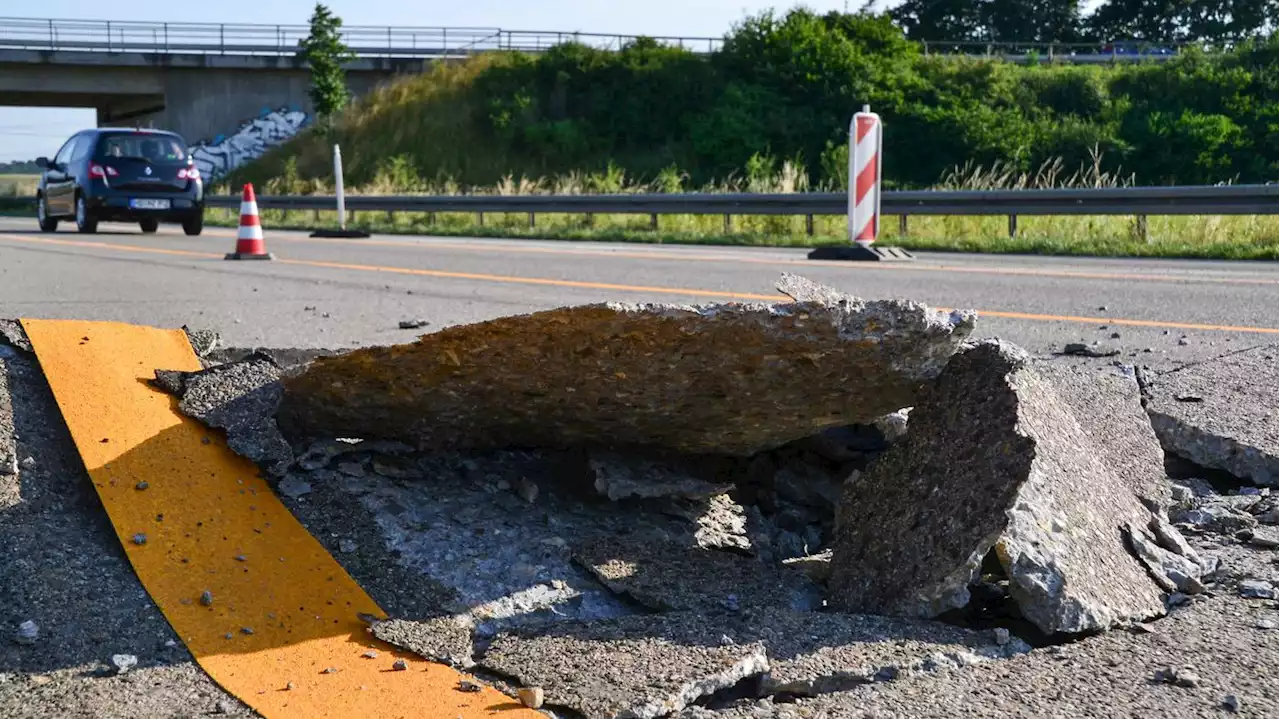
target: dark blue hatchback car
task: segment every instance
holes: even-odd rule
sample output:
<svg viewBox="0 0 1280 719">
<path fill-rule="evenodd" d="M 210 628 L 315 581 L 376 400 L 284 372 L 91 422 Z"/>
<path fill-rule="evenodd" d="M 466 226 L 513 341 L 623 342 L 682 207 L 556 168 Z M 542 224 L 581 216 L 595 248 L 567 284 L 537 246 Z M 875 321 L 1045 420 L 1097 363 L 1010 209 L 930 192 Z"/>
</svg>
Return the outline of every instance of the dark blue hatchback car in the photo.
<svg viewBox="0 0 1280 719">
<path fill-rule="evenodd" d="M 37 193 L 37 210 L 40 227 L 45 232 L 54 232 L 61 218 L 73 219 L 79 232 L 94 233 L 99 221 L 137 222 L 145 233 L 155 232 L 160 222 L 179 222 L 187 235 L 199 235 L 203 226 L 204 195 L 203 180 L 188 152 L 186 142 L 178 134 L 152 130 L 103 128 L 82 131 L 68 140 L 53 159 L 41 157 L 36 162 L 43 170 Z"/>
</svg>

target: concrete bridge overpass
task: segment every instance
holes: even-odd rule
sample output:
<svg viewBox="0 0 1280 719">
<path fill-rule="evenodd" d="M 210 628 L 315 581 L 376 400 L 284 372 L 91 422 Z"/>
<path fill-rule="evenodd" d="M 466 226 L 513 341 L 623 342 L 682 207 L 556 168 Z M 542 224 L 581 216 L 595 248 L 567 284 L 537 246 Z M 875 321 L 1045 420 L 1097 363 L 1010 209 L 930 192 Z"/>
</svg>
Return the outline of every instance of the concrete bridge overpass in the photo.
<svg viewBox="0 0 1280 719">
<path fill-rule="evenodd" d="M 217 175 L 255 157 L 294 134 L 311 119 L 309 68 L 296 57 L 298 42 L 309 34 L 308 26 L 56 20 L 0 17 L 0 105 L 82 107 L 96 109 L 98 126 L 158 127 L 176 131 L 194 143 L 193 150 L 206 172 Z M 344 40 L 358 57 L 347 65 L 349 87 L 357 97 L 401 73 L 419 73 L 433 62 L 446 61 L 489 50 L 541 51 L 570 39 L 612 49 L 636 38 L 629 36 L 555 32 L 505 31 L 497 28 L 345 27 Z M 717 48 L 721 40 L 709 38 L 660 38 L 702 52 Z"/>
</svg>

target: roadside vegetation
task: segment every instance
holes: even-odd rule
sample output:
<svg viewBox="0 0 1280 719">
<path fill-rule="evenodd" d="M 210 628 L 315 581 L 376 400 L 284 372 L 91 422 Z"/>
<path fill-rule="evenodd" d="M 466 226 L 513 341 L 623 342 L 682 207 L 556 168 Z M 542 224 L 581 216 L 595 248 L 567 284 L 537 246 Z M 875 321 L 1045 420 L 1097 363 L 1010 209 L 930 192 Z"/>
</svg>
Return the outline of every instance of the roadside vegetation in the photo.
<svg viewBox="0 0 1280 719">
<path fill-rule="evenodd" d="M 881 242 L 916 250 L 1229 259 L 1277 259 L 1278 234 L 1276 217 L 1148 217 L 1145 238 L 1137 218 L 1120 216 L 1019 217 L 1018 234 L 1009 238 L 1007 217 L 909 217 L 906 235 L 900 233 L 899 217 L 883 217 Z M 655 231 L 649 215 L 539 213 L 532 228 L 527 213 L 473 213 L 351 212 L 348 225 L 383 234 L 429 234 L 446 236 L 538 238 L 653 243 L 802 247 L 845 242 L 845 216 L 814 216 L 812 236 L 807 233 L 806 217 L 730 216 L 727 232 L 724 216 L 661 215 Z M 687 178 L 662 174 L 647 182 L 633 179 L 616 166 L 597 173 L 574 172 L 535 181 L 507 178 L 490 186 L 464 187 L 454 180 L 423 182 L 401 161 L 388 164 L 371 181 L 348 194 L 479 194 L 502 195 L 667 192 L 681 189 L 702 192 L 804 192 L 808 187 L 804 167 L 755 156 L 740 176 L 698 187 L 687 186 Z M 936 187 L 940 189 L 972 189 L 1078 187 L 1109 187 L 1131 184 L 1133 179 L 1104 172 L 1098 157 L 1092 164 L 1067 173 L 1061 160 L 1046 161 L 1036 172 L 1020 172 L 1003 164 L 985 168 L 971 164 L 949 170 Z M 265 228 L 311 229 L 336 226 L 335 212 L 262 210 Z M 302 180 L 288 162 L 285 173 L 259 188 L 260 194 L 327 194 L 333 188 L 319 179 Z M 208 210 L 208 223 L 234 227 L 239 218 L 235 210 Z"/>
</svg>

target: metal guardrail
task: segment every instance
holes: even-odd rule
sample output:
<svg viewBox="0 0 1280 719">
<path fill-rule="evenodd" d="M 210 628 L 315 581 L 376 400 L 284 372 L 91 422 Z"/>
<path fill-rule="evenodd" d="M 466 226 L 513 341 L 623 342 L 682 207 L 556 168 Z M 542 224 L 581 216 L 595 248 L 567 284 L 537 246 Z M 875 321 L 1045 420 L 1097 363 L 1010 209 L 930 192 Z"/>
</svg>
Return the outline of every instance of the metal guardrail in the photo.
<svg viewBox="0 0 1280 719">
<path fill-rule="evenodd" d="M 308 25 L 223 24 L 17 18 L 0 17 L 0 48 L 102 52 L 189 53 L 217 55 L 293 55 L 299 42 L 310 34 Z M 584 32 L 509 30 L 493 27 L 400 27 L 346 26 L 342 28 L 343 41 L 360 57 L 458 57 L 484 51 L 509 50 L 537 53 L 568 41 L 616 51 L 640 36 Z M 1024 61 L 1033 55 L 1049 61 L 1090 62 L 1168 59 L 1189 45 L 1182 43 L 1107 43 L 926 41 L 919 43 L 925 54 L 963 55 Z M 655 36 L 656 42 L 708 54 L 723 46 L 723 38 L 679 36 Z"/>
<path fill-rule="evenodd" d="M 293 55 L 311 30 L 305 25 L 214 24 L 12 18 L 0 17 L 0 48 L 112 52 L 181 53 L 228 55 Z M 616 51 L 639 36 L 580 32 L 507 30 L 487 27 L 395 27 L 343 26 L 342 39 L 359 57 L 436 57 L 463 56 L 483 51 L 504 50 L 539 52 L 568 41 Z M 651 38 L 661 43 L 708 53 L 721 47 L 723 38 L 668 36 Z"/>
<path fill-rule="evenodd" d="M 1275 185 L 1232 185 L 981 191 L 902 191 L 882 193 L 881 215 L 1057 216 L 1061 215 L 1280 215 L 1280 189 Z M 345 196 L 347 211 L 503 213 L 754 215 L 842 215 L 847 212 L 848 196 L 843 193 L 743 194 L 680 194 L 567 195 Z M 261 209 L 294 210 L 333 210 L 337 204 L 334 196 L 257 196 Z M 207 196 L 207 205 L 214 207 L 239 207 L 239 196 Z"/>
</svg>

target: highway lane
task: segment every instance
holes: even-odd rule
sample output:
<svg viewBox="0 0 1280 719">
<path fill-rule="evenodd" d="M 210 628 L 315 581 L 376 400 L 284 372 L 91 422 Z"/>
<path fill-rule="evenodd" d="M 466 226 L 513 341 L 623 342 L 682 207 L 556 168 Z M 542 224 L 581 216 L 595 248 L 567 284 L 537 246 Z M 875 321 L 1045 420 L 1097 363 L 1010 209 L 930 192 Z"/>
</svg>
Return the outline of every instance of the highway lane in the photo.
<svg viewBox="0 0 1280 719">
<path fill-rule="evenodd" d="M 4 218 L 0 220 L 0 316 L 75 317 L 118 320 L 167 326 L 186 324 L 217 329 L 232 344 L 332 347 L 408 341 L 415 333 L 396 329 L 399 319 L 424 318 L 437 327 L 569 304 L 602 301 L 695 302 L 772 299 L 774 282 L 781 272 L 797 272 L 864 298 L 905 297 L 937 306 L 974 308 L 984 312 L 977 335 L 1004 337 L 1042 353 L 1073 341 L 1117 338 L 1140 361 L 1200 356 L 1277 339 L 1277 264 L 928 254 L 912 265 L 809 262 L 801 249 L 725 248 L 385 236 L 367 240 L 321 240 L 267 228 L 267 242 L 276 262 L 226 262 L 219 258 L 234 245 L 234 230 L 211 228 L 201 238 L 187 238 L 169 227 L 150 237 L 127 225 L 102 225 L 102 235 L 37 234 L 32 220 Z"/>
</svg>

